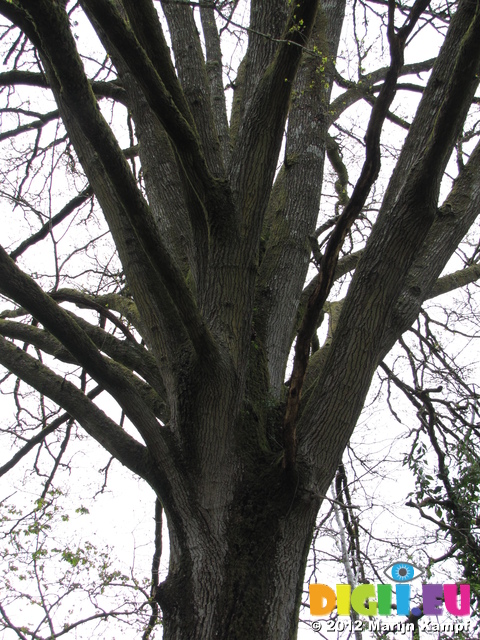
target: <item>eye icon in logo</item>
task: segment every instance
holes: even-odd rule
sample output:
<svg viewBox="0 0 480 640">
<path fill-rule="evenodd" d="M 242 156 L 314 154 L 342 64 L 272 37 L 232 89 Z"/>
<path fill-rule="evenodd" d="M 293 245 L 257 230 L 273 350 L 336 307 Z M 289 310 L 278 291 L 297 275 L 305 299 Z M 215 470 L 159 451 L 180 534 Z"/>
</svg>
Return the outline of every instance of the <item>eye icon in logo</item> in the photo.
<svg viewBox="0 0 480 640">
<path fill-rule="evenodd" d="M 384 570 L 384 572 L 388 579 L 392 580 L 398 583 L 404 583 L 409 582 L 423 575 L 424 571 L 412 564 L 407 562 L 400 562 L 396 561 Z"/>
</svg>

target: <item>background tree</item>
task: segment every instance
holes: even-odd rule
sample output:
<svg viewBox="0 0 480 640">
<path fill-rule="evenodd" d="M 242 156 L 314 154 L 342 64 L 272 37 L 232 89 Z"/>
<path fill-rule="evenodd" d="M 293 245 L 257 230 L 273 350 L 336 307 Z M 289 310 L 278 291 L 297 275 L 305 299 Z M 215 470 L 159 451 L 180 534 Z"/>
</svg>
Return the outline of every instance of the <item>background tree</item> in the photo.
<svg viewBox="0 0 480 640">
<path fill-rule="evenodd" d="M 164 638 L 276 638 L 295 637 L 306 561 L 319 510 L 358 419 L 378 365 L 418 317 L 425 301 L 478 279 L 477 252 L 447 276 L 439 277 L 475 220 L 480 199 L 480 146 L 476 144 L 475 97 L 480 71 L 480 3 L 470 0 L 437 5 L 421 0 L 408 4 L 365 5 L 363 24 L 353 21 L 358 77 L 341 76 L 337 55 L 346 8 L 343 0 L 254 1 L 250 5 L 247 48 L 231 80 L 232 108 L 226 109 L 221 40 L 239 21 L 243 3 L 134 0 L 0 0 L 7 70 L 0 75 L 4 98 L 2 139 L 6 141 L 3 195 L 13 216 L 30 231 L 22 243 L 8 227 L 0 257 L 0 291 L 8 302 L 0 322 L 0 361 L 7 371 L 6 384 L 18 406 L 11 433 L 21 449 L 3 468 L 4 473 L 37 446 L 54 461 L 37 508 L 41 510 L 76 424 L 153 489 L 158 498 L 156 522 L 163 507 L 169 527 L 170 559 L 168 579 L 158 585 L 158 534 L 146 637 L 157 620 L 161 606 Z M 380 174 L 381 134 L 390 122 L 408 130 L 387 185 Z M 472 491 L 473 476 L 460 473 L 461 492 L 444 470 L 438 455 L 445 500 L 454 498 L 450 521 L 465 531 L 465 492 Z M 362 99 L 369 107 L 366 125 L 357 143 L 347 142 L 340 115 Z M 437 33 L 429 59 L 405 63 L 405 53 L 430 24 Z M 415 115 L 408 120 L 392 112 L 400 88 L 422 95 Z M 422 403 L 424 434 L 436 440 L 429 391 L 415 387 L 409 397 Z M 360 32 L 371 28 L 380 29 L 380 68 L 367 70 L 369 46 Z M 319 207 L 324 181 L 325 155 L 335 173 L 335 205 Z M 51 266 L 43 267 L 31 256 L 49 242 Z M 401 77 L 428 72 L 428 81 L 402 82 Z M 454 151 L 459 161 L 454 182 L 448 162 Z M 34 632 L 22 630 L 3 613 L 5 623 L 19 635 Z M 120 419 L 115 418 L 105 396 L 122 409 Z M 470 435 L 474 420 L 456 423 Z M 25 385 L 40 394 L 24 401 Z M 47 616 L 50 637 L 61 633 Z M 356 143 L 362 146 L 362 160 L 355 158 Z M 415 504 L 429 498 L 424 487 Z M 327 316 L 328 332 L 317 333 Z M 339 136 L 327 134 L 335 122 Z M 92 27 L 98 40 L 85 37 Z M 315 275 L 307 273 L 311 256 Z"/>
</svg>

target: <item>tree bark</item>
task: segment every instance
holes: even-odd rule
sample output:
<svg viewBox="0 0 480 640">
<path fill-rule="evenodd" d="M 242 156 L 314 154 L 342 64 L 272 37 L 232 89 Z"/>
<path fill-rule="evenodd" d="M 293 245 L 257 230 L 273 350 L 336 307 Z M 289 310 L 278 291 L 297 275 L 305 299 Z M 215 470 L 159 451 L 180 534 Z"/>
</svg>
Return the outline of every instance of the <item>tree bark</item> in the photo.
<svg viewBox="0 0 480 640">
<path fill-rule="evenodd" d="M 319 259 L 319 275 L 303 290 L 318 215 L 328 131 L 332 119 L 331 92 L 346 1 L 297 0 L 253 1 L 248 48 L 239 75 L 230 128 L 222 94 L 221 53 L 212 7 L 201 4 L 206 60 L 190 4 L 161 1 L 172 36 L 175 67 L 152 0 L 85 0 L 81 2 L 116 72 L 114 82 L 89 82 L 73 36 L 64 3 L 51 0 L 0 0 L 0 12 L 25 31 L 39 53 L 43 74 L 11 74 L 3 80 L 48 85 L 90 185 L 82 197 L 95 193 L 113 237 L 127 283 L 124 290 L 103 296 L 62 289 L 49 294 L 23 272 L 6 251 L 0 249 L 0 293 L 19 305 L 10 319 L 0 318 L 0 363 L 65 410 L 112 455 L 152 486 L 166 514 L 170 536 L 169 575 L 153 592 L 163 612 L 164 640 L 291 640 L 296 634 L 305 566 L 319 508 L 356 423 L 378 363 L 416 317 L 424 300 L 451 285 L 437 278 L 479 209 L 480 146 L 475 149 L 442 208 L 438 203 L 441 180 L 478 85 L 480 69 L 480 12 L 478 2 L 460 0 L 365 249 L 336 264 L 346 235 L 360 212 L 379 170 L 380 133 L 402 69 L 403 44 L 427 2 L 416 0 L 402 28 L 395 27 L 395 2 L 389 2 L 388 35 L 392 50 L 392 66 L 371 76 L 368 92 L 378 80 L 386 81 L 374 103 L 366 141 L 366 161 L 351 201 L 342 200 L 347 215 L 334 220 L 326 258 Z M 10 340 L 20 340 L 81 370 L 117 402 L 135 430 L 135 439 L 99 409 L 90 397 Z M 96 94 L 120 98 L 134 124 L 142 175 L 138 181 L 98 104 Z M 304 358 L 292 419 L 285 407 L 297 387 L 285 383 L 287 360 L 299 326 L 307 327 L 300 337 Z M 325 302 L 335 277 L 356 269 L 344 302 Z M 330 333 L 322 350 L 312 357 L 311 343 L 322 312 L 331 313 Z M 99 312 L 104 324 L 97 326 L 60 306 L 65 301 Z M 35 327 L 13 320 L 14 313 L 35 319 Z M 284 441 L 285 423 L 291 419 L 292 447 Z M 280 171 L 276 168 L 286 128 L 285 156 Z M 462 283 L 478 277 L 478 267 L 464 272 Z M 105 330 L 106 319 L 122 334 L 120 338 Z M 408 70 L 431 68 L 431 61 Z M 322 296 L 310 295 L 323 285 Z"/>
</svg>

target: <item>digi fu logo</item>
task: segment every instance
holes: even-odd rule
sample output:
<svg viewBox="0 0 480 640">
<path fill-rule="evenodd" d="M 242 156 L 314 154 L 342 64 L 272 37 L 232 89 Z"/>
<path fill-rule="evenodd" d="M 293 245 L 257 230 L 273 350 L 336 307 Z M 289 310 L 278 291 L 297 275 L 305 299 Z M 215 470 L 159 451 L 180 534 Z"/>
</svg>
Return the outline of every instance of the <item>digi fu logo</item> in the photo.
<svg viewBox="0 0 480 640">
<path fill-rule="evenodd" d="M 310 615 L 315 616 L 326 616 L 336 607 L 339 616 L 350 616 L 352 608 L 357 614 L 368 616 L 389 616 L 394 608 L 393 615 L 404 616 L 412 615 L 418 618 L 422 616 L 441 616 L 444 612 L 443 605 L 452 616 L 470 616 L 470 584 L 422 584 L 422 598 L 423 602 L 421 606 L 411 608 L 411 587 L 408 583 L 423 575 L 424 571 L 409 562 L 397 561 L 388 566 L 384 572 L 388 579 L 396 582 L 394 591 L 391 584 L 360 584 L 352 590 L 351 585 L 337 584 L 335 590 L 324 584 L 310 584 Z M 392 597 L 395 593 L 395 603 L 392 608 Z"/>
</svg>

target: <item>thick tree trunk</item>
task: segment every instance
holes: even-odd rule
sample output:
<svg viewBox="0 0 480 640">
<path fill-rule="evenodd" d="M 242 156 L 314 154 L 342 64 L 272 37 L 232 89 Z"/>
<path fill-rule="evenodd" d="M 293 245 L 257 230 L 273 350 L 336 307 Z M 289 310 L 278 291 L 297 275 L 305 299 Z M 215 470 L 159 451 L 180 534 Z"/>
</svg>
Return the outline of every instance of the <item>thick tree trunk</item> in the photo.
<svg viewBox="0 0 480 640">
<path fill-rule="evenodd" d="M 184 521 L 180 536 L 174 535 L 171 540 L 170 574 L 159 589 L 157 599 L 163 610 L 164 640 L 244 640 L 290 640 L 296 637 L 305 566 L 318 510 L 319 501 L 300 494 L 287 480 L 280 465 L 263 464 L 263 471 L 249 477 L 244 475 L 235 487 L 234 498 L 222 522 L 204 509 L 201 521 Z"/>
<path fill-rule="evenodd" d="M 306 360 L 296 398 L 291 447 L 284 446 L 286 364 L 298 324 L 296 317 L 307 309 L 304 286 L 318 213 L 336 53 L 345 7 L 344 0 L 326 0 L 317 14 L 317 0 L 297 0 L 293 9 L 286 0 L 253 2 L 249 48 L 238 79 L 229 137 L 222 89 L 221 60 L 213 18 L 205 6 L 202 17 L 208 25 L 207 69 L 190 5 L 162 1 L 172 34 L 176 72 L 152 0 L 82 0 L 82 4 L 117 71 L 116 82 L 135 125 L 144 182 L 140 188 L 112 131 L 101 114 L 78 52 L 64 4 L 45 0 L 0 1 L 0 11 L 23 29 L 37 47 L 66 129 L 106 219 L 123 266 L 128 287 L 105 306 L 116 311 L 114 299 L 134 309 L 125 314 L 143 340 L 122 341 L 65 311 L 0 250 L 0 290 L 36 318 L 28 336 L 31 344 L 82 369 L 122 407 L 122 423 L 114 423 L 76 387 L 9 342 L 1 343 L 0 362 L 75 418 L 110 453 L 153 486 L 167 514 L 170 537 L 170 572 L 155 594 L 163 613 L 164 640 L 290 640 L 296 637 L 305 566 L 319 506 L 356 423 L 378 362 L 412 321 L 459 240 L 447 227 L 466 231 L 479 207 L 478 151 L 474 153 L 453 190 L 445 221 L 438 214 L 438 194 L 443 173 L 477 88 L 480 63 L 480 14 L 475 3 L 462 0 L 454 17 L 348 293 L 335 321 L 337 331 L 307 366 L 311 336 L 305 332 Z M 343 240 L 339 237 L 321 274 L 330 285 Z M 378 135 L 389 105 L 380 90 L 372 126 Z M 398 48 L 409 22 L 397 30 L 392 11 L 389 38 Z M 272 190 L 288 115 L 285 161 Z M 393 55 L 389 83 L 397 83 L 401 58 Z M 136 427 L 136 441 L 123 430 L 123 415 Z M 319 317 L 311 315 L 312 332 Z"/>
</svg>

